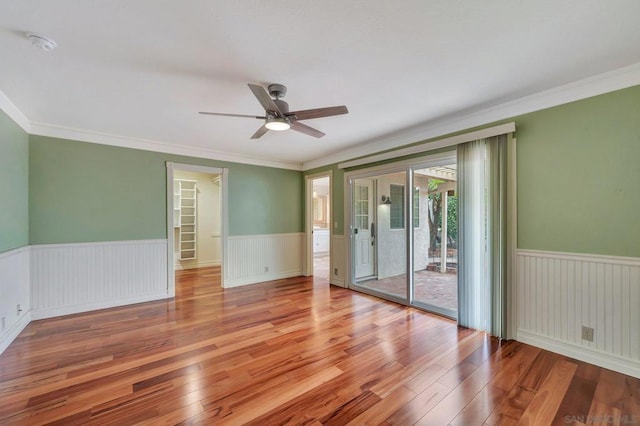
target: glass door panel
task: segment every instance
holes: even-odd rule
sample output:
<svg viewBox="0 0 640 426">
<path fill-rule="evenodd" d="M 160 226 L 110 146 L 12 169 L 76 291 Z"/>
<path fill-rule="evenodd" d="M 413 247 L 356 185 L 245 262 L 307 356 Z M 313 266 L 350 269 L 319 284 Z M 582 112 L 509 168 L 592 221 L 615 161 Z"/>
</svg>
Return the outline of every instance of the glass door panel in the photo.
<svg viewBox="0 0 640 426">
<path fill-rule="evenodd" d="M 413 189 L 413 303 L 417 306 L 452 317 L 457 315 L 457 228 L 456 163 L 448 165 L 414 169 Z"/>
<path fill-rule="evenodd" d="M 378 175 L 362 179 L 354 179 L 352 186 L 353 261 L 354 269 L 353 282 L 356 288 L 394 300 L 406 301 L 408 293 L 407 274 L 407 248 L 406 211 L 409 204 L 405 197 L 406 172 L 401 172 Z"/>
</svg>

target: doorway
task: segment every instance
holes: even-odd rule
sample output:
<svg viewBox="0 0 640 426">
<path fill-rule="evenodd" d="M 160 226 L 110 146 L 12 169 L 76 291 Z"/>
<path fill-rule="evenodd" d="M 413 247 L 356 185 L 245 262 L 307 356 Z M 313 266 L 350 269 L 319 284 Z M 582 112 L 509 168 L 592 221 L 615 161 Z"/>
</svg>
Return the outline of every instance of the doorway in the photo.
<svg viewBox="0 0 640 426">
<path fill-rule="evenodd" d="M 307 213 L 306 217 L 307 229 L 307 275 L 312 275 L 315 277 L 330 281 L 331 277 L 331 235 L 332 213 L 332 174 L 329 172 L 307 176 L 306 180 L 307 198 L 306 196 Z"/>
<path fill-rule="evenodd" d="M 179 272 L 181 276 L 191 272 L 205 276 L 220 275 L 220 282 L 224 287 L 224 274 L 227 220 L 227 169 L 171 163 L 167 163 L 167 218 L 168 248 L 167 252 L 169 296 L 174 296 L 176 289 L 176 273 Z"/>
<path fill-rule="evenodd" d="M 381 166 L 349 173 L 347 177 L 349 239 L 350 251 L 349 287 L 379 297 L 426 310 L 453 318 L 457 317 L 457 263 L 456 156 L 455 151 L 410 162 Z"/>
</svg>

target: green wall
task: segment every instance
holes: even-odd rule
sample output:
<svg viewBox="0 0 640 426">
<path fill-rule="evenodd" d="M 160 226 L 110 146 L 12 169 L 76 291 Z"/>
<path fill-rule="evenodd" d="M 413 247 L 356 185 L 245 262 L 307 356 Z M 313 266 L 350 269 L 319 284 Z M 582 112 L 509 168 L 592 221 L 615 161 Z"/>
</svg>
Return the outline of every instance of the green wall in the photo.
<svg viewBox="0 0 640 426">
<path fill-rule="evenodd" d="M 166 238 L 166 161 L 229 168 L 229 235 L 241 235 L 302 232 L 303 181 L 302 172 L 181 156 L 31 135 L 29 139 L 29 240 L 31 244 L 86 242 Z"/>
<path fill-rule="evenodd" d="M 640 121 L 640 86 L 626 89 L 525 115 L 516 119 L 518 156 L 518 247 L 527 249 L 640 257 Z"/>
<path fill-rule="evenodd" d="M 518 248 L 523 249 L 640 257 L 640 151 L 640 85 L 630 88 L 503 120 L 499 123 L 515 121 L 518 152 Z M 336 234 L 344 234 L 343 215 L 343 172 L 335 164 L 304 172 L 310 174 L 330 169 L 334 169 L 334 218 L 339 224 Z M 433 140 L 478 129 L 474 128 L 432 139 Z M 423 156 L 424 153 L 398 159 Z"/>
<path fill-rule="evenodd" d="M 21 129 L 13 120 L 0 110 L 0 241 L 0 252 L 6 251 L 28 245 L 29 241 L 28 219 L 29 213 L 28 196 L 29 182 L 28 161 L 29 151 L 28 134 Z"/>
</svg>

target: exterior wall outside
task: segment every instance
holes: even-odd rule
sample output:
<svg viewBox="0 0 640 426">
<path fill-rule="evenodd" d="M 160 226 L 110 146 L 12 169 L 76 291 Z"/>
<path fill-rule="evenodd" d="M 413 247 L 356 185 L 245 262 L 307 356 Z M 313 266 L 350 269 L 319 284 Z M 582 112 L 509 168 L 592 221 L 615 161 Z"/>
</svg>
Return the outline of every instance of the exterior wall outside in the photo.
<svg viewBox="0 0 640 426">
<path fill-rule="evenodd" d="M 378 279 L 381 279 L 406 273 L 406 231 L 404 227 L 400 229 L 391 229 L 390 216 L 391 209 L 389 205 L 380 204 L 380 198 L 383 194 L 388 196 L 391 193 L 390 188 L 392 184 L 406 186 L 406 180 L 405 173 L 398 173 L 396 174 L 384 175 L 377 178 L 377 190 L 375 193 L 373 201 L 374 207 L 377 208 L 377 265 Z"/>
<path fill-rule="evenodd" d="M 404 173 L 381 176 L 377 178 L 377 193 L 373 203 L 377 209 L 378 226 L 377 235 L 377 244 L 378 280 L 406 273 L 406 223 L 403 229 L 391 229 L 390 220 L 390 205 L 380 204 L 380 196 L 390 194 L 390 188 L 391 184 L 406 186 L 406 179 Z M 428 224 L 424 223 L 428 209 L 427 179 L 423 177 L 417 177 L 413 180 L 420 189 L 420 226 L 413 229 L 414 235 L 414 270 L 425 269 L 428 263 L 429 235 Z"/>
<path fill-rule="evenodd" d="M 430 235 L 429 226 L 427 220 L 429 212 L 428 183 L 428 179 L 423 176 L 414 176 L 414 186 L 419 187 L 419 227 L 414 228 L 413 239 L 414 237 L 414 258 L 413 262 L 414 266 L 414 271 L 425 270 L 429 262 Z"/>
</svg>

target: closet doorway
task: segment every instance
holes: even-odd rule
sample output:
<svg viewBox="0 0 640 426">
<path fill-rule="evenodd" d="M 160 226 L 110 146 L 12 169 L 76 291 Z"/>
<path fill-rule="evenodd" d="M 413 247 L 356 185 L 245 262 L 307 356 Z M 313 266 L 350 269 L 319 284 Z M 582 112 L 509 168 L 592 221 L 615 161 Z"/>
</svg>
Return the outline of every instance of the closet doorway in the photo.
<svg viewBox="0 0 640 426">
<path fill-rule="evenodd" d="M 167 163 L 167 211 L 169 296 L 175 296 L 176 271 L 192 271 L 200 275 L 220 275 L 220 281 L 224 287 L 224 275 L 223 271 L 226 237 L 226 169 L 171 163 Z"/>
<path fill-rule="evenodd" d="M 331 275 L 331 261 L 330 257 L 331 249 L 332 199 L 331 193 L 332 181 L 332 176 L 330 172 L 326 172 L 318 174 L 306 176 L 306 211 L 307 257 L 306 262 L 307 270 L 307 274 L 312 276 L 330 281 Z"/>
</svg>

